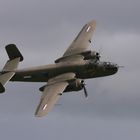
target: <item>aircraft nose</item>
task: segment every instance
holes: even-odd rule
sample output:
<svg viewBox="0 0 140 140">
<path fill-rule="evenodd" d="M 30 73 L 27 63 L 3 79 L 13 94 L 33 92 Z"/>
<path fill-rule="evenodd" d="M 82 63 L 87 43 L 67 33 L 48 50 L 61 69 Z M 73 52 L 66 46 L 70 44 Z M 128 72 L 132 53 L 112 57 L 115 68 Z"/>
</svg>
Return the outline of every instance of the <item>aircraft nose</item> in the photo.
<svg viewBox="0 0 140 140">
<path fill-rule="evenodd" d="M 117 73 L 119 66 L 117 64 L 111 63 L 106 63 L 106 69 L 113 72 L 111 73 L 113 74 Z"/>
<path fill-rule="evenodd" d="M 112 67 L 112 68 L 115 74 L 116 73 L 117 73 L 119 66 L 116 64 L 115 63 Z"/>
</svg>

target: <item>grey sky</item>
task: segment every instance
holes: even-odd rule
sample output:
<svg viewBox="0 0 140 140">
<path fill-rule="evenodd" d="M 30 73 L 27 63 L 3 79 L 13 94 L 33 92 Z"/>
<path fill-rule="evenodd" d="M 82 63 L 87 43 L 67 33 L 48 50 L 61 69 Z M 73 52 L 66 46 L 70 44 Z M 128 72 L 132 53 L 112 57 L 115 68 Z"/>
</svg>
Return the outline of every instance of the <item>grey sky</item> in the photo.
<svg viewBox="0 0 140 140">
<path fill-rule="evenodd" d="M 95 51 L 101 50 L 102 60 L 115 62 L 126 67 L 120 70 L 116 75 L 104 78 L 94 79 L 86 81 L 89 94 L 88 100 L 85 99 L 82 90 L 78 93 L 66 94 L 63 95 L 59 102 L 60 105 L 56 106 L 53 110 L 47 117 L 40 119 L 34 118 L 33 114 L 40 99 L 40 95 L 38 89 L 45 83 L 9 83 L 6 87 L 6 93 L 0 96 L 0 131 L 1 139 L 32 139 L 36 140 L 40 139 L 44 140 L 49 139 L 53 140 L 58 139 L 82 139 L 117 140 L 137 140 L 140 136 L 139 129 L 140 131 L 140 92 L 139 80 L 140 78 L 139 70 L 140 72 L 140 53 L 140 20 L 139 16 L 140 10 L 140 0 L 86 0 L 72 0 L 68 1 L 64 0 L 12 0 L 0 0 L 0 49 L 1 59 L 0 66 L 2 68 L 8 58 L 3 46 L 9 43 L 16 43 L 24 57 L 24 61 L 20 66 L 20 68 L 25 67 L 53 63 L 55 59 L 61 56 L 85 23 L 93 19 L 97 20 L 97 27 L 91 48 L 97 50 Z"/>
</svg>

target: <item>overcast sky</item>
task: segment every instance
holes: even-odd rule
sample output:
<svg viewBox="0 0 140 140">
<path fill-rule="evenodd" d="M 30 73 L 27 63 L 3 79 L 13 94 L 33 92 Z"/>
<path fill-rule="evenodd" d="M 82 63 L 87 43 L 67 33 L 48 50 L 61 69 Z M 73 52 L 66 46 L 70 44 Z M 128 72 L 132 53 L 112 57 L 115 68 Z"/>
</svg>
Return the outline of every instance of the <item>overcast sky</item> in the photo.
<svg viewBox="0 0 140 140">
<path fill-rule="evenodd" d="M 91 46 L 91 49 L 101 52 L 101 60 L 106 61 L 112 61 L 125 68 L 120 68 L 119 72 L 115 75 L 109 77 L 87 80 L 86 82 L 89 95 L 88 99 L 84 99 L 83 91 L 64 94 L 58 103 L 48 116 L 39 119 L 34 117 L 34 113 L 40 99 L 40 93 L 37 89 L 46 83 L 7 83 L 5 94 L 0 95 L 0 138 L 6 140 L 10 139 L 19 140 L 32 139 L 37 140 L 39 139 L 44 140 L 49 139 L 53 140 L 58 139 L 65 140 L 78 139 L 83 140 L 87 139 L 106 140 L 138 140 L 140 137 L 140 86 L 139 82 L 140 78 L 140 15 L 140 0 L 58 0 L 5 0 L 0 0 L 0 54 L 1 58 L 0 63 L 1 69 L 8 58 L 4 46 L 10 43 L 15 43 L 22 53 L 24 57 L 24 61 L 20 66 L 20 68 L 31 66 L 53 63 L 55 59 L 61 56 L 81 29 L 84 24 L 94 19 L 97 21 L 97 26 Z"/>
</svg>

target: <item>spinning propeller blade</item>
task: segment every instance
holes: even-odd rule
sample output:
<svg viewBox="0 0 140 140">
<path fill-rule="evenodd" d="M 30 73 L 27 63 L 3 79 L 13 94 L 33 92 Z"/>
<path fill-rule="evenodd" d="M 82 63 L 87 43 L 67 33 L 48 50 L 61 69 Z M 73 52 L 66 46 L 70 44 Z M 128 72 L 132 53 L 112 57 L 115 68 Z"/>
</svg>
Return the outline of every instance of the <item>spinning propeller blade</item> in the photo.
<svg viewBox="0 0 140 140">
<path fill-rule="evenodd" d="M 82 81 L 84 92 L 85 97 L 86 97 L 87 99 L 88 95 L 86 88 L 86 83 L 85 85 L 84 81 Z"/>
</svg>

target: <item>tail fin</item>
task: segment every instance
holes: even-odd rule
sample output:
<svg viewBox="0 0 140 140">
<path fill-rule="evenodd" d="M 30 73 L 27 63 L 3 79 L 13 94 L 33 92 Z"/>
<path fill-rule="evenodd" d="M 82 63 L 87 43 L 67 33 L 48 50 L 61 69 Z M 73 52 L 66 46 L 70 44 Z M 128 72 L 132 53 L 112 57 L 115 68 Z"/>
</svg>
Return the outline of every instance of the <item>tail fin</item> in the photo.
<svg viewBox="0 0 140 140">
<path fill-rule="evenodd" d="M 15 70 L 16 70 L 18 66 L 20 61 L 23 61 L 23 57 L 19 50 L 17 49 L 16 45 L 12 44 L 8 45 L 5 47 L 8 55 L 9 57 L 9 59 L 6 63 L 1 73 L 0 78 L 0 93 L 2 93 L 6 90 L 5 89 L 4 87 L 6 83 L 10 81 L 10 80 L 15 74 Z"/>
<path fill-rule="evenodd" d="M 5 47 L 5 48 L 9 57 L 10 60 L 17 58 L 20 58 L 20 61 L 23 61 L 23 57 L 19 50 L 18 49 L 15 44 L 10 44 Z"/>
</svg>

